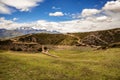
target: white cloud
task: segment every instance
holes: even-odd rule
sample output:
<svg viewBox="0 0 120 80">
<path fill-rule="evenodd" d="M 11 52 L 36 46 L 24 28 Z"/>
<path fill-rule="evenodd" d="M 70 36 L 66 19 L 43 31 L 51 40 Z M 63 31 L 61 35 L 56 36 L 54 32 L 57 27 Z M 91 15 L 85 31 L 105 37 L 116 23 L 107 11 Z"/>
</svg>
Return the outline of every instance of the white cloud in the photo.
<svg viewBox="0 0 120 80">
<path fill-rule="evenodd" d="M 110 9 L 111 6 L 110 6 L 106 8 L 105 8 L 108 3 L 109 2 L 107 2 L 104 7 L 100 10 L 94 9 L 89 9 L 83 10 L 81 14 L 77 14 L 76 18 L 78 15 L 80 18 L 76 20 L 67 21 L 57 22 L 50 22 L 43 20 L 39 20 L 34 22 L 28 23 L 18 23 L 13 20 L 7 20 L 3 17 L 0 18 L 0 28 L 13 29 L 21 27 L 32 27 L 36 29 L 44 29 L 52 31 L 54 30 L 65 33 L 66 32 L 86 32 L 90 31 L 103 30 L 115 28 L 120 28 L 120 13 L 118 9 L 114 8 Z M 53 13 L 50 13 L 49 16 L 56 16 L 71 15 L 69 14 L 65 14 L 67 13 L 63 14 L 62 12 L 57 12 Z M 118 0 L 116 4 L 113 5 L 117 5 L 119 3 Z M 75 14 L 72 15 L 75 16 Z M 104 14 L 101 14 L 102 13 Z"/>
<path fill-rule="evenodd" d="M 85 17 L 84 18 L 86 17 L 87 18 L 91 16 L 93 16 L 97 14 L 101 13 L 101 10 L 95 9 L 83 9 L 81 13 L 69 14 L 73 19 L 77 19 Z"/>
<path fill-rule="evenodd" d="M 96 9 L 84 9 L 81 14 L 83 17 L 89 16 L 99 13 L 100 11 Z"/>
<path fill-rule="evenodd" d="M 0 28 L 13 29 L 21 27 L 31 27 L 37 29 L 45 29 L 49 31 L 51 31 L 55 30 L 63 33 L 70 32 L 86 32 L 91 31 L 102 30 L 116 28 L 120 28 L 120 24 L 118 20 L 114 20 L 114 19 L 110 22 L 106 21 L 108 20 L 108 17 L 102 16 L 100 17 L 88 19 L 82 19 L 69 21 L 57 22 L 50 22 L 43 20 L 39 20 L 34 22 L 28 23 L 18 23 L 11 20 L 6 20 L 6 19 L 2 17 L 1 19 L 0 17 Z"/>
<path fill-rule="evenodd" d="M 106 10 L 109 11 L 107 10 L 115 12 L 120 12 L 120 1 L 118 0 L 116 1 L 108 1 L 103 8 L 103 10 Z"/>
<path fill-rule="evenodd" d="M 18 18 L 13 18 L 13 22 L 14 21 L 18 20 Z"/>
<path fill-rule="evenodd" d="M 6 19 L 4 17 L 0 17 L 0 22 L 2 22 Z"/>
<path fill-rule="evenodd" d="M 96 20 L 100 22 L 105 22 L 103 21 L 110 22 L 112 21 L 112 18 L 109 17 L 109 18 L 106 16 L 99 16 L 101 17 L 97 17 Z"/>
<path fill-rule="evenodd" d="M 10 14 L 11 12 L 9 8 L 3 4 L 0 3 L 0 14 Z"/>
<path fill-rule="evenodd" d="M 61 8 L 53 6 L 52 9 L 58 10 L 61 9 Z"/>
<path fill-rule="evenodd" d="M 74 19 L 76 19 L 81 18 L 81 14 L 80 13 L 76 13 L 74 14 L 70 14 L 68 15 Z"/>
<path fill-rule="evenodd" d="M 3 17 L 1 17 L 0 20 L 0 28 L 13 29 L 14 29 L 18 26 L 15 26 L 16 23 L 11 20 L 7 20 Z"/>
<path fill-rule="evenodd" d="M 49 13 L 49 16 L 64 16 L 63 12 L 56 12 L 54 13 Z"/>
<path fill-rule="evenodd" d="M 43 0 L 11 0 L 13 1 L 9 0 L 0 0 L 0 13 L 9 14 L 13 11 L 9 10 L 11 9 L 7 7 L 10 6 L 8 7 L 13 7 L 21 11 L 30 11 L 30 9 L 36 6 L 38 6 L 38 2 L 43 2 Z"/>
<path fill-rule="evenodd" d="M 120 0 L 115 0 L 117 1 L 108 1 L 104 6 L 102 9 L 103 10 L 105 15 L 109 16 L 113 21 L 114 22 L 120 21 Z M 120 24 L 119 22 L 118 24 Z"/>
</svg>

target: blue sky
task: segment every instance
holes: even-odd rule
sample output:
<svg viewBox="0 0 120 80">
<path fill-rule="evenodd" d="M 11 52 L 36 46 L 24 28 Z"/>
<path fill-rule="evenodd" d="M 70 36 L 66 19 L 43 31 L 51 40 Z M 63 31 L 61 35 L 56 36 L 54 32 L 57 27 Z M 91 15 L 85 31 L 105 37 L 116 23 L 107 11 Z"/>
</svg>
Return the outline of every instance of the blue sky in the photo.
<svg viewBox="0 0 120 80">
<path fill-rule="evenodd" d="M 45 0 L 41 2 L 36 3 L 39 5 L 31 8 L 33 9 L 30 9 L 32 10 L 25 12 L 27 11 L 22 11 L 22 12 L 17 9 L 13 8 L 15 7 L 10 6 L 8 6 L 14 10 L 11 14 L 0 14 L 0 17 L 5 17 L 7 19 L 18 18 L 17 22 L 32 22 L 38 20 L 54 21 L 56 22 L 60 21 L 64 21 L 73 20 L 73 19 L 70 15 L 73 14 L 81 13 L 82 10 L 86 8 L 89 9 L 95 8 L 96 9 L 101 9 L 107 1 L 112 1 L 110 0 Z M 70 14 L 68 15 L 60 16 L 49 16 L 49 13 L 53 13 L 56 12 L 62 12 L 64 14 Z M 57 9 L 53 9 L 54 6 Z"/>
<path fill-rule="evenodd" d="M 90 31 L 103 30 L 116 28 L 120 28 L 120 0 L 0 0 L 0 30 L 1 28 L 10 29 L 14 29 L 22 27 L 29 27 L 37 29 L 45 29 L 51 31 L 55 30 L 61 32 L 86 32 Z"/>
</svg>

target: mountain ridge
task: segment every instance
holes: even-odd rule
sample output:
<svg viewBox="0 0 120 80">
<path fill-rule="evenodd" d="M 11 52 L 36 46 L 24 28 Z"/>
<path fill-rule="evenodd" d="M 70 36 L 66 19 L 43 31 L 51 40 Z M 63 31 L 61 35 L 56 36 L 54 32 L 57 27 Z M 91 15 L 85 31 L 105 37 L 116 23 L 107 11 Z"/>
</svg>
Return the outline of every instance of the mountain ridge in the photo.
<svg viewBox="0 0 120 80">
<path fill-rule="evenodd" d="M 56 34 L 60 32 L 54 31 L 48 31 L 45 29 L 36 29 L 29 27 L 19 27 L 21 28 L 17 28 L 12 30 L 3 29 L 5 28 L 0 29 L 0 39 L 7 39 L 15 37 L 24 35 L 29 34 L 42 33 L 48 33 L 52 34 L 55 33 L 53 34 L 57 33 Z"/>
</svg>

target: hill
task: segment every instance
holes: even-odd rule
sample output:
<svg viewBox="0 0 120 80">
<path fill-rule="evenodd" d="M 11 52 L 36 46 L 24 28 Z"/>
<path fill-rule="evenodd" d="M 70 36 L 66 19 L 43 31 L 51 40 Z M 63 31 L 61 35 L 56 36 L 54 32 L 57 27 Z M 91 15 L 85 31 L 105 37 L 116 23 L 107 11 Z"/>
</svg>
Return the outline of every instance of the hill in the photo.
<svg viewBox="0 0 120 80">
<path fill-rule="evenodd" d="M 100 48 L 103 47 L 101 48 L 112 47 L 120 47 L 120 28 L 116 29 L 115 29 L 100 31 L 91 32 L 81 33 L 75 33 L 59 34 L 52 34 L 44 33 L 30 34 L 9 39 L 0 41 L 0 49 L 16 50 L 19 51 L 39 51 L 41 47 L 41 45 L 54 45 L 56 46 L 61 45 L 78 46 L 88 46 Z M 8 46 L 11 45 L 13 46 Z"/>
<path fill-rule="evenodd" d="M 120 41 L 120 28 L 116 29 L 115 29 L 100 31 L 93 32 L 83 33 L 75 33 L 74 35 L 78 36 L 81 40 L 81 42 L 82 42 L 89 45 L 102 46 L 109 46 L 111 44 L 115 43 L 119 43 Z"/>
</svg>

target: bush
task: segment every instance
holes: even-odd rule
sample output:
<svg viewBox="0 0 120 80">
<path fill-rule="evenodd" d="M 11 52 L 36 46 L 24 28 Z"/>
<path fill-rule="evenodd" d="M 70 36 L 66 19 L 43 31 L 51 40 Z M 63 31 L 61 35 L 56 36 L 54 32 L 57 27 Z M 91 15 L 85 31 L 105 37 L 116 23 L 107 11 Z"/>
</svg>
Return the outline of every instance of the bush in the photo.
<svg viewBox="0 0 120 80">
<path fill-rule="evenodd" d="M 14 47 L 9 50 L 16 51 L 24 51 L 20 48 L 16 48 Z"/>
<path fill-rule="evenodd" d="M 16 48 L 14 47 L 9 50 L 16 51 Z"/>
<path fill-rule="evenodd" d="M 38 51 L 42 52 L 42 48 L 39 48 Z"/>
<path fill-rule="evenodd" d="M 23 49 L 20 48 L 16 49 L 16 51 L 23 51 L 21 50 Z"/>
</svg>

